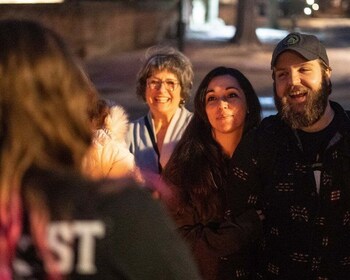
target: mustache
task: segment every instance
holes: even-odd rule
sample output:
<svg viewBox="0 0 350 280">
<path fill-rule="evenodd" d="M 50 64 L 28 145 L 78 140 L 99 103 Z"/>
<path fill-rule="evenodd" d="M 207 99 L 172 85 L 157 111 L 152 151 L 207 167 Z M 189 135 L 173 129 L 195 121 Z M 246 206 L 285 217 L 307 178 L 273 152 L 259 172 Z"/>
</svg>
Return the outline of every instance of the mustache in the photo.
<svg viewBox="0 0 350 280">
<path fill-rule="evenodd" d="M 304 94 L 309 93 L 310 90 L 306 87 L 298 85 L 299 86 L 293 86 L 289 87 L 286 91 L 288 92 L 285 92 L 289 95 L 293 95 Z"/>
</svg>

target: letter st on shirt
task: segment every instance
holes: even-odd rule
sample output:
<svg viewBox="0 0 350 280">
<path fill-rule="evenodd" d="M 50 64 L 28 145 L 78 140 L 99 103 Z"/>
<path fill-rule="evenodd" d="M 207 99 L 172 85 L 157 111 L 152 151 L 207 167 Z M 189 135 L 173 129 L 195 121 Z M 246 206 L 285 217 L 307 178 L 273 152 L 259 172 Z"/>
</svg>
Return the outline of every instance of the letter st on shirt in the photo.
<svg viewBox="0 0 350 280">
<path fill-rule="evenodd" d="M 63 274 L 68 274 L 73 272 L 73 270 L 80 274 L 92 274 L 96 273 L 95 257 L 96 243 L 97 239 L 103 238 L 105 235 L 105 225 L 100 221 L 93 221 L 89 221 L 55 222 L 51 223 L 48 232 L 48 240 L 50 249 L 57 258 L 57 264 L 59 271 Z M 77 247 L 75 252 L 74 243 Z"/>
</svg>

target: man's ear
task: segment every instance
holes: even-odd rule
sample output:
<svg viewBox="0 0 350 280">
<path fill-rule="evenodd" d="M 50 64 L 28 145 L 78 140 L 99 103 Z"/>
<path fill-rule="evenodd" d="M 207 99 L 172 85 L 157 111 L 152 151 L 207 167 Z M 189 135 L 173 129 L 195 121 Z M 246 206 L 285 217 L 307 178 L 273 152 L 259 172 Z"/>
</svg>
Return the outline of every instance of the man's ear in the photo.
<svg viewBox="0 0 350 280">
<path fill-rule="evenodd" d="M 328 79 L 329 80 L 331 76 L 332 70 L 331 66 L 330 68 L 329 66 L 325 71 L 326 76 Z"/>
</svg>

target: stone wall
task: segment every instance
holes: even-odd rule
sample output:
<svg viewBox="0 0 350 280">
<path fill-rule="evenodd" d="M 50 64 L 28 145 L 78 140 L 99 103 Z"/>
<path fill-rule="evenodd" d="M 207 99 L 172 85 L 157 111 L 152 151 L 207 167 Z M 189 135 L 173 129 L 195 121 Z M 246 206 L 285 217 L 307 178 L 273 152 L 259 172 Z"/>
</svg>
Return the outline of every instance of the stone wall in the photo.
<svg viewBox="0 0 350 280">
<path fill-rule="evenodd" d="M 167 5 L 149 5 L 141 4 L 127 5 L 116 2 L 106 1 L 74 1 L 60 4 L 14 5 L 1 5 L 0 14 L 0 19 L 7 18 L 18 18 L 33 19 L 41 22 L 57 31 L 70 44 L 74 51 L 82 57 L 88 58 L 146 47 L 158 43 L 168 36 L 175 36 L 178 13 L 176 5 L 168 1 Z"/>
</svg>

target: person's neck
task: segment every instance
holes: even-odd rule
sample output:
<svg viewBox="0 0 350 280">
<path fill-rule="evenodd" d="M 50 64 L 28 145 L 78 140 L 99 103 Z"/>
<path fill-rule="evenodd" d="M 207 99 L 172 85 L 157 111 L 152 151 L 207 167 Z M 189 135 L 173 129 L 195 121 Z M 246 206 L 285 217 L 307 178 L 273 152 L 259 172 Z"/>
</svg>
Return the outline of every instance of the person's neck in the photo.
<svg viewBox="0 0 350 280">
<path fill-rule="evenodd" d="M 175 111 L 170 114 L 152 114 L 152 117 L 154 126 L 155 134 L 157 141 L 157 143 L 158 151 L 161 152 L 165 136 L 169 125 L 176 111 Z"/>
<path fill-rule="evenodd" d="M 334 111 L 331 107 L 329 101 L 328 103 L 324 113 L 320 119 L 317 122 L 310 126 L 299 128 L 302 130 L 309 133 L 317 132 L 322 130 L 328 126 L 330 124 L 334 117 Z"/>
<path fill-rule="evenodd" d="M 155 133 L 156 134 L 158 134 L 159 131 L 166 129 L 169 125 L 173 116 L 174 115 L 162 115 L 158 114 L 157 116 L 153 115 L 152 116 L 154 125 Z"/>
<path fill-rule="evenodd" d="M 176 114 L 177 108 L 176 109 L 166 112 L 167 113 L 153 112 L 151 110 L 151 114 L 154 126 L 155 132 L 156 134 L 161 130 L 167 129 L 174 115 Z"/>
<path fill-rule="evenodd" d="M 242 137 L 243 133 L 243 128 L 242 131 L 237 131 L 227 134 L 216 133 L 213 137 L 222 148 L 225 154 L 230 158 L 231 158 Z"/>
</svg>

